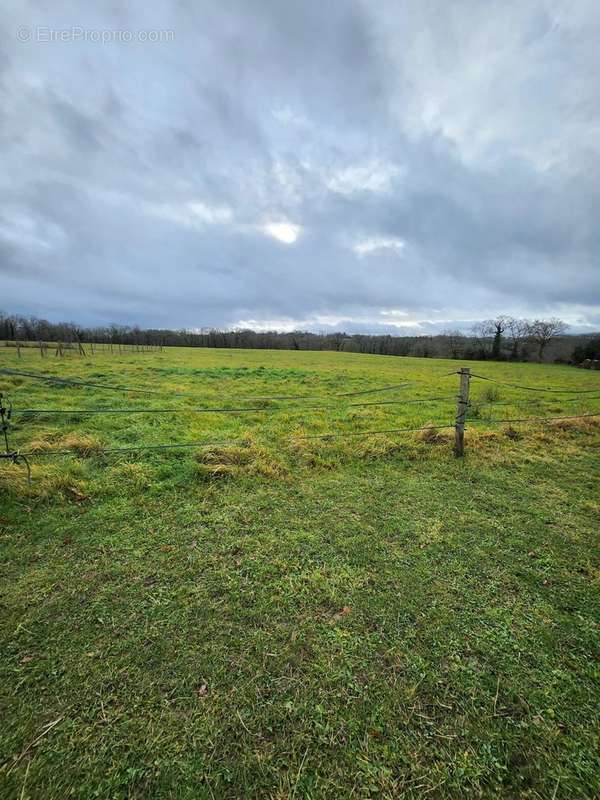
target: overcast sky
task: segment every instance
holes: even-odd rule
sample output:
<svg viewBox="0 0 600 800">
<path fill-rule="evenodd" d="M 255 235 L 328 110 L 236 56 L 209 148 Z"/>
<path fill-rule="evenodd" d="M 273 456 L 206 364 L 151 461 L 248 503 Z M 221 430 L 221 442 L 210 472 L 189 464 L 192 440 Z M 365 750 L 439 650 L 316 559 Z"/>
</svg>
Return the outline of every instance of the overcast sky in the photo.
<svg viewBox="0 0 600 800">
<path fill-rule="evenodd" d="M 560 315 L 578 331 L 600 326 L 600 1 L 588 0 L 200 0 L 96 2 L 2 2 L 0 54 L 0 304 L 2 310 L 90 324 L 120 323 L 170 327 L 237 326 L 411 332 L 460 327 L 501 312 L 525 316 Z"/>
</svg>

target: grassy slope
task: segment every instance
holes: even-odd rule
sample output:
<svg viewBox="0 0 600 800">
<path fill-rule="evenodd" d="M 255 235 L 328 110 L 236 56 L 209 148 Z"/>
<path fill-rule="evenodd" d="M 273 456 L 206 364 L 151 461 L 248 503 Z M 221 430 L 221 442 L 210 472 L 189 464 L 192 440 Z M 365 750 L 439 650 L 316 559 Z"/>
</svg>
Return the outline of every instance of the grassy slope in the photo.
<svg viewBox="0 0 600 800">
<path fill-rule="evenodd" d="M 468 432 L 468 459 L 453 460 L 449 442 L 422 443 L 409 436 L 303 441 L 288 438 L 295 433 L 410 426 L 453 418 L 453 400 L 425 406 L 393 406 L 232 416 L 15 418 L 13 441 L 24 448 L 69 447 L 247 436 L 244 448 L 211 448 L 198 460 L 194 451 L 36 460 L 32 488 L 22 481 L 22 469 L 0 464 L 2 555 L 2 705 L 0 797 L 46 798 L 87 797 L 219 798 L 226 797 L 461 797 L 592 798 L 600 795 L 598 684 L 598 496 L 600 427 L 591 422 L 522 430 L 522 436 Z M 172 350 L 157 354 L 56 359 L 0 353 L 0 365 L 199 393 L 211 404 L 242 394 L 330 393 L 412 380 L 409 397 L 456 393 L 453 362 L 320 353 Z M 500 387 L 473 382 L 476 415 L 570 414 L 600 407 L 597 401 L 576 404 Z M 149 398 L 61 388 L 1 377 L 16 407 L 164 404 Z M 505 381 L 585 388 L 600 386 L 598 375 L 564 367 L 485 364 L 471 366 Z M 533 395 L 539 406 L 477 407 L 477 400 L 516 401 Z"/>
</svg>

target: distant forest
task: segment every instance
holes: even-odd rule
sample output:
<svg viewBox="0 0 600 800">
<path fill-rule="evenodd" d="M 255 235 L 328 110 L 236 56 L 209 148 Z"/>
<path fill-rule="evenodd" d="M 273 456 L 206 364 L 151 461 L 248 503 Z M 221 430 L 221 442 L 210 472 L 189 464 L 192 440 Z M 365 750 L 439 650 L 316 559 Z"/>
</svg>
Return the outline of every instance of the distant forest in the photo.
<svg viewBox="0 0 600 800">
<path fill-rule="evenodd" d="M 567 325 L 559 319 L 527 320 L 503 316 L 477 324 L 469 333 L 450 329 L 438 335 L 407 336 L 328 333 L 233 330 L 227 331 L 209 328 L 190 330 L 147 329 L 114 324 L 106 327 L 83 327 L 73 323 L 52 323 L 42 319 L 0 313 L 0 338 L 8 347 L 27 343 L 61 343 L 65 349 L 79 348 L 88 343 L 131 347 L 139 349 L 169 346 L 225 348 L 336 351 L 384 355 L 487 360 L 539 361 L 571 363 L 600 356 L 600 334 L 567 335 Z"/>
</svg>

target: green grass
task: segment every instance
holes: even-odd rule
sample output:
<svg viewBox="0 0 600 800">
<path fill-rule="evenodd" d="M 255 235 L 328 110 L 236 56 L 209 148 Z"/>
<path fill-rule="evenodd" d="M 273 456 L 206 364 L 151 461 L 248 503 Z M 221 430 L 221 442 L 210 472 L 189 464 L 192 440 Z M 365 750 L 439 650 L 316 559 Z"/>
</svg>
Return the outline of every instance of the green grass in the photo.
<svg viewBox="0 0 600 800">
<path fill-rule="evenodd" d="M 0 375 L 0 387 L 14 403 L 12 444 L 33 451 L 33 485 L 26 485 L 23 467 L 0 462 L 0 526 L 2 554 L 0 798 L 368 798 L 597 798 L 600 794 L 598 485 L 600 426 L 594 418 L 541 425 L 490 426 L 484 418 L 575 415 L 600 409 L 599 400 L 531 393 L 473 379 L 466 459 L 452 458 L 451 430 L 435 436 L 393 435 L 303 440 L 300 435 L 406 427 L 454 420 L 458 362 L 326 353 L 176 349 L 155 353 L 41 359 L 34 351 L 17 356 L 0 349 L 0 366 L 199 395 L 171 399 L 60 386 Z M 287 394 L 314 396 L 336 408 L 308 411 L 295 402 L 259 401 L 270 411 L 241 414 L 23 416 L 23 408 L 239 406 L 239 399 Z M 472 370 L 508 382 L 600 391 L 599 375 L 562 366 L 471 363 Z M 413 384 L 381 398 L 449 397 L 422 405 L 348 406 L 378 395 L 333 400 L 332 395 L 405 382 Z M 187 440 L 236 442 L 182 451 L 104 454 L 105 447 Z M 44 458 L 46 449 L 69 449 L 73 456 Z"/>
</svg>

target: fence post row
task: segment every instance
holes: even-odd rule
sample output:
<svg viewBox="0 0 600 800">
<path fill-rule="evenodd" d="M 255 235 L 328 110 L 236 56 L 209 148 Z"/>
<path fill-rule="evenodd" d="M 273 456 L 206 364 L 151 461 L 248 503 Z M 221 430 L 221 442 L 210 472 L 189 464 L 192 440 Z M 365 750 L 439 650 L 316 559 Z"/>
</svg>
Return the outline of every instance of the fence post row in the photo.
<svg viewBox="0 0 600 800">
<path fill-rule="evenodd" d="M 457 400 L 457 411 L 455 425 L 455 440 L 454 453 L 456 457 L 462 457 L 464 454 L 464 434 L 467 411 L 469 401 L 470 375 L 470 368 L 463 367 L 458 372 L 460 382 L 459 387 L 459 394 Z"/>
</svg>

